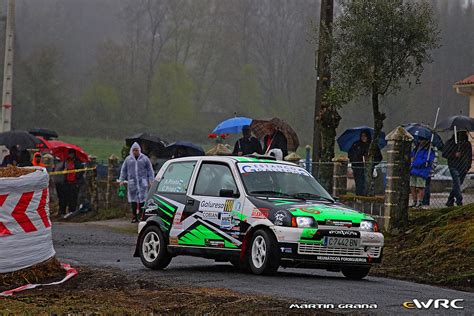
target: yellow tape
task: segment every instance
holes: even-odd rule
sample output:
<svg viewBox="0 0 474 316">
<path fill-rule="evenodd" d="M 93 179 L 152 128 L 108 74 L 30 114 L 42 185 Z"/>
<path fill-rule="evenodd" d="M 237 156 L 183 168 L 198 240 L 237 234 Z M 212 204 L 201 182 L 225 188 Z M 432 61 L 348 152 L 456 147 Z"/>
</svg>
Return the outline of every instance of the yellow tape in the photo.
<svg viewBox="0 0 474 316">
<path fill-rule="evenodd" d="M 77 173 L 87 171 L 94 170 L 97 168 L 95 167 L 91 168 L 78 169 L 70 170 L 66 170 L 60 171 L 48 172 L 49 175 L 60 175 L 72 173 Z"/>
</svg>

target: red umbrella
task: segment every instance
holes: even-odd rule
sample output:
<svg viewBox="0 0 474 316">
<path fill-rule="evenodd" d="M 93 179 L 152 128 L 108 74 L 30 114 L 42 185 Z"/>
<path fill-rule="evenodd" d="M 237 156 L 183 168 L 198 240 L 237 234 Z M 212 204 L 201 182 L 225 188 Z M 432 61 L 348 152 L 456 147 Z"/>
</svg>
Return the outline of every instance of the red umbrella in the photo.
<svg viewBox="0 0 474 316">
<path fill-rule="evenodd" d="M 44 146 L 36 146 L 43 149 L 40 151 L 49 151 L 52 155 L 57 157 L 61 160 L 65 160 L 68 154 L 68 151 L 71 149 L 75 150 L 77 158 L 83 162 L 89 162 L 88 154 L 80 147 L 76 145 L 64 142 L 57 140 L 46 140 L 42 137 L 36 137 L 43 142 Z"/>
</svg>

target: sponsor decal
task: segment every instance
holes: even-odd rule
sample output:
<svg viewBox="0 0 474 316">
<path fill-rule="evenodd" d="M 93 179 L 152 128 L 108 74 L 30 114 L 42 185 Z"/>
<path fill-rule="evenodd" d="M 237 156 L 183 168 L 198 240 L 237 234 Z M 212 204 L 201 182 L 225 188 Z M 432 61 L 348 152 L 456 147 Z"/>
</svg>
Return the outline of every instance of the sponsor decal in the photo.
<svg viewBox="0 0 474 316">
<path fill-rule="evenodd" d="M 231 212 L 233 210 L 234 200 L 226 200 L 224 206 L 224 212 Z"/>
<path fill-rule="evenodd" d="M 219 213 L 217 212 L 213 212 L 205 211 L 203 212 L 202 213 L 202 217 L 205 219 L 218 219 L 219 215 Z"/>
<path fill-rule="evenodd" d="M 224 241 L 222 240 L 205 239 L 205 245 L 211 247 L 222 247 L 222 249 L 225 245 Z"/>
<path fill-rule="evenodd" d="M 304 212 L 312 214 L 320 214 L 321 212 L 314 207 L 304 207 L 299 209 L 303 212 Z"/>
<path fill-rule="evenodd" d="M 180 224 L 182 215 L 183 214 L 183 210 L 182 209 L 178 211 L 177 211 L 173 220 L 173 224 L 174 228 L 177 228 L 176 225 Z"/>
<path fill-rule="evenodd" d="M 456 299 L 452 300 L 446 299 L 430 299 L 426 301 L 421 301 L 417 299 L 413 299 L 412 301 L 403 302 L 402 306 L 407 309 L 431 309 L 429 308 L 438 309 L 442 308 L 447 309 L 464 309 L 464 307 L 459 305 L 465 300 L 461 299 Z"/>
<path fill-rule="evenodd" d="M 200 210 L 223 210 L 226 204 L 221 201 L 217 200 L 211 201 L 213 200 L 202 200 L 200 203 Z"/>
<path fill-rule="evenodd" d="M 359 303 L 343 303 L 339 304 L 323 303 L 313 303 L 315 304 L 308 303 L 310 304 L 307 303 L 303 304 L 292 304 L 288 307 L 291 309 L 378 309 L 378 305 L 374 303 L 375 304 Z"/>
<path fill-rule="evenodd" d="M 280 249 L 281 253 L 290 253 L 291 255 L 292 251 L 292 248 L 288 247 L 281 247 Z"/>
<path fill-rule="evenodd" d="M 330 235 L 335 235 L 353 237 L 358 237 L 359 235 L 356 231 L 348 230 L 331 230 L 327 233 Z"/>
<path fill-rule="evenodd" d="M 178 245 L 178 237 L 170 237 L 169 240 L 169 244 L 172 245 Z"/>
<path fill-rule="evenodd" d="M 348 221 L 336 221 L 327 219 L 325 222 L 326 225 L 331 226 L 337 226 L 348 227 L 348 228 L 352 227 L 352 222 Z"/>
<path fill-rule="evenodd" d="M 275 219 L 274 224 L 278 226 L 284 225 L 283 224 L 283 222 L 286 216 L 286 213 L 283 211 L 277 211 L 275 215 Z"/>
<path fill-rule="evenodd" d="M 221 214 L 221 222 L 220 226 L 221 228 L 230 229 L 231 227 L 231 215 L 229 214 Z"/>
<path fill-rule="evenodd" d="M 266 219 L 268 216 L 269 209 L 267 208 L 256 208 L 252 210 L 252 212 L 251 217 L 253 218 L 262 219 Z"/>
<path fill-rule="evenodd" d="M 361 263 L 367 263 L 367 258 L 347 257 L 327 256 L 317 256 L 317 260 L 326 261 L 346 262 Z"/>
<path fill-rule="evenodd" d="M 145 213 L 150 213 L 156 211 L 158 208 L 158 206 L 154 200 L 155 199 L 150 199 L 146 202 Z"/>
<path fill-rule="evenodd" d="M 295 166 L 273 163 L 248 163 L 244 164 L 240 163 L 238 164 L 240 173 L 244 173 L 267 172 L 276 172 L 287 173 L 298 174 L 306 176 L 312 176 L 309 172 L 302 168 Z"/>
<path fill-rule="evenodd" d="M 236 211 L 240 211 L 241 208 L 241 204 L 242 205 L 240 201 L 236 201 L 234 204 L 234 210 Z"/>
</svg>

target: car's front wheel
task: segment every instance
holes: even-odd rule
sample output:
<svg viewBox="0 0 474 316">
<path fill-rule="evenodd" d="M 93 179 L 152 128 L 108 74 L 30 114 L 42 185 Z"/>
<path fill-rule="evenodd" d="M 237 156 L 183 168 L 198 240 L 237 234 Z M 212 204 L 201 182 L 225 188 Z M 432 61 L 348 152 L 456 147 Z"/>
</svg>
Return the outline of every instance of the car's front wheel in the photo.
<svg viewBox="0 0 474 316">
<path fill-rule="evenodd" d="M 354 266 L 350 267 L 346 267 L 342 268 L 342 272 L 345 277 L 349 279 L 355 280 L 359 280 L 365 278 L 368 274 L 371 268 L 371 266 Z"/>
<path fill-rule="evenodd" d="M 160 229 L 156 226 L 153 225 L 146 228 L 145 229 L 140 240 L 139 248 L 139 252 L 140 258 L 142 262 L 146 267 L 151 269 L 160 270 L 166 268 L 169 264 L 172 258 L 167 249 L 167 244 L 165 239 Z"/>
<path fill-rule="evenodd" d="M 252 237 L 249 249 L 248 258 L 249 265 L 250 269 L 253 273 L 258 275 L 263 274 L 274 274 L 277 270 L 280 263 L 280 259 L 276 241 L 274 237 L 266 230 L 261 229 L 256 231 Z"/>
</svg>

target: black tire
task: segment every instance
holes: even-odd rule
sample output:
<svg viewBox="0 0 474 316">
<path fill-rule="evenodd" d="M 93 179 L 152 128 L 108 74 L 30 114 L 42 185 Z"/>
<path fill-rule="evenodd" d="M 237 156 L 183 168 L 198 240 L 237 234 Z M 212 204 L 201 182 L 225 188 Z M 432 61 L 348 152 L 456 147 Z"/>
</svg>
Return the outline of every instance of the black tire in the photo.
<svg viewBox="0 0 474 316">
<path fill-rule="evenodd" d="M 167 250 L 167 243 L 160 229 L 156 225 L 152 225 L 145 228 L 141 235 L 138 246 L 140 259 L 145 267 L 156 270 L 161 270 L 167 267 L 171 261 L 172 257 Z M 158 245 L 155 244 L 158 240 Z M 153 247 L 153 243 L 156 245 Z"/>
<path fill-rule="evenodd" d="M 267 231 L 259 228 L 253 235 L 250 242 L 247 254 L 249 268 L 252 273 L 258 275 L 264 274 L 269 275 L 275 274 L 279 267 L 280 263 L 280 257 L 275 237 Z M 263 242 L 263 248 L 261 247 Z"/>
<path fill-rule="evenodd" d="M 366 277 L 368 274 L 371 268 L 371 266 L 353 266 L 351 267 L 344 267 L 341 269 L 344 276 L 349 279 L 354 280 L 360 280 Z"/>
</svg>

